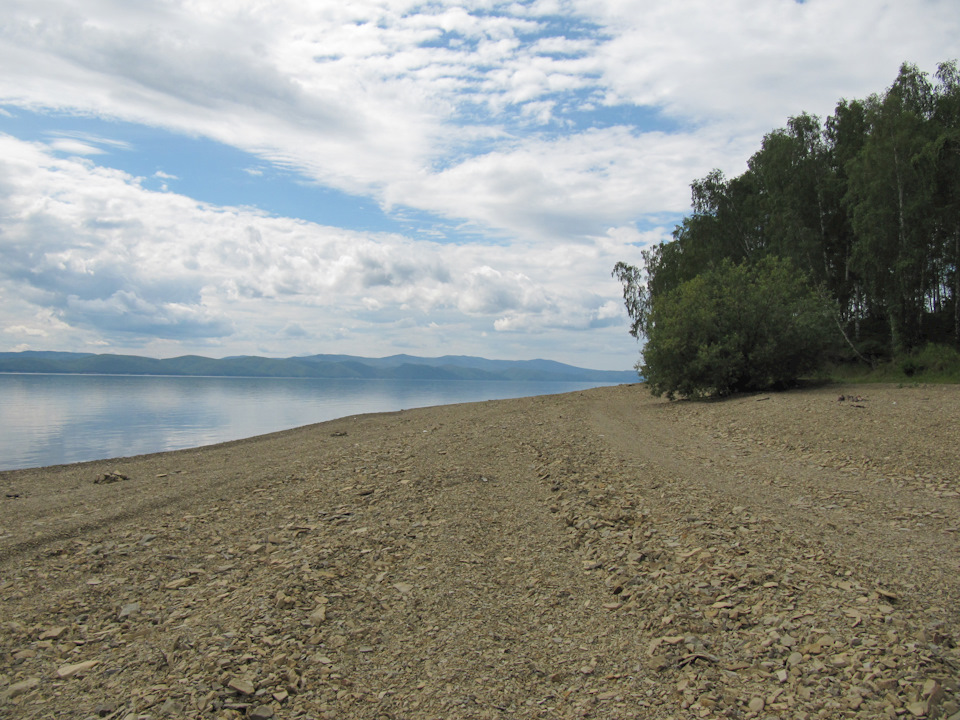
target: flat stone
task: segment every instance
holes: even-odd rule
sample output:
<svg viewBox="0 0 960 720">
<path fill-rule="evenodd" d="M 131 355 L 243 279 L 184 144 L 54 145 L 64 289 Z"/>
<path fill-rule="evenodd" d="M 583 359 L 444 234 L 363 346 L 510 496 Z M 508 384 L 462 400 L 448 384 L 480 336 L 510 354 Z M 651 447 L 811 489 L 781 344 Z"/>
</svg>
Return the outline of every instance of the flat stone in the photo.
<svg viewBox="0 0 960 720">
<path fill-rule="evenodd" d="M 83 673 L 99 664 L 99 660 L 89 660 L 78 663 L 65 665 L 58 668 L 57 673 L 58 677 L 63 678 L 63 679 L 72 677 Z"/>
<path fill-rule="evenodd" d="M 252 695 L 256 692 L 256 688 L 253 683 L 246 679 L 234 677 L 228 682 L 228 687 L 244 695 Z"/>
<path fill-rule="evenodd" d="M 2 694 L 10 700 L 28 692 L 40 684 L 40 678 L 36 677 L 32 677 L 10 685 Z"/>
<path fill-rule="evenodd" d="M 122 619 L 138 613 L 139 613 L 140 609 L 140 602 L 135 602 L 133 603 L 129 603 L 122 606 L 117 616 Z"/>
<path fill-rule="evenodd" d="M 178 716 L 182 714 L 183 710 L 183 704 L 172 698 L 168 698 L 160 707 L 159 712 L 161 715 L 172 716 Z"/>
</svg>

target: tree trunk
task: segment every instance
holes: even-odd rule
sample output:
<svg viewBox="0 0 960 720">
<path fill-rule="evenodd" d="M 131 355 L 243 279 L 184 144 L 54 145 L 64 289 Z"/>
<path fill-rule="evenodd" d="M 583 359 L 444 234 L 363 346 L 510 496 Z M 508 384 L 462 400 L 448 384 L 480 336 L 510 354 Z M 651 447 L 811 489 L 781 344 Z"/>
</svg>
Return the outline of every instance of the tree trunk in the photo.
<svg viewBox="0 0 960 720">
<path fill-rule="evenodd" d="M 955 231 L 954 292 L 954 341 L 955 345 L 960 346 L 960 230 Z"/>
</svg>

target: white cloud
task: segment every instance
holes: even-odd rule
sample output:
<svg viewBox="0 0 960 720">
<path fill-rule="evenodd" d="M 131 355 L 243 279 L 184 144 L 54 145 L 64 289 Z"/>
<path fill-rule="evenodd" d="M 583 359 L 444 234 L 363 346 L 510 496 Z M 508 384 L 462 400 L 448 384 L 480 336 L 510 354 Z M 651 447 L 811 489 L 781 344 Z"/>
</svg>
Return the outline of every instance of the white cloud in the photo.
<svg viewBox="0 0 960 720">
<path fill-rule="evenodd" d="M 490 0 L 356 0 L 348 3 L 256 2 L 131 3 L 124 0 L 7 0 L 0 30 L 0 63 L 18 71 L 0 74 L 0 101 L 6 105 L 131 121 L 221 142 L 258 156 L 245 172 L 255 180 L 272 166 L 296 170 L 322 185 L 369 198 L 400 216 L 408 210 L 431 213 L 478 234 L 475 244 L 439 245 L 412 238 L 325 227 L 237 208 L 208 206 L 172 193 L 150 193 L 134 178 L 93 164 L 103 154 L 136 149 L 82 133 L 52 135 L 45 146 L 2 139 L 3 268 L 8 293 L 24 304 L 7 326 L 31 328 L 23 313 L 52 307 L 75 341 L 100 342 L 99 332 L 148 338 L 191 333 L 196 342 L 253 344 L 258 333 L 284 333 L 293 342 L 320 338 L 347 343 L 367 332 L 393 332 L 392 341 L 438 343 L 433 321 L 468 345 L 486 331 L 498 343 L 520 342 L 519 332 L 538 332 L 543 348 L 560 348 L 567 332 L 616 322 L 609 268 L 615 260 L 636 258 L 635 245 L 664 237 L 663 229 L 640 235 L 634 224 L 686 211 L 690 181 L 715 167 L 737 174 L 766 132 L 800 111 L 828 114 L 839 97 L 862 97 L 891 83 L 902 60 L 929 68 L 955 54 L 960 21 L 954 0 L 877 4 L 871 0 L 723 1 L 545 0 L 523 4 Z"/>
<path fill-rule="evenodd" d="M 82 156 L 103 154 L 105 152 L 102 148 L 74 139 L 63 138 L 65 139 L 54 140 L 50 144 L 51 149 L 71 155 L 78 155 Z"/>
<path fill-rule="evenodd" d="M 365 347 L 420 338 L 441 350 L 436 328 L 472 333 L 488 329 L 588 329 L 616 289 L 607 273 L 626 245 L 606 238 L 605 243 L 560 244 L 546 253 L 540 246 L 443 245 L 392 234 L 365 234 L 272 216 L 247 209 L 205 205 L 176 194 L 151 192 L 129 176 L 75 159 L 54 157 L 44 146 L 0 136 L 0 184 L 15 190 L 0 200 L 5 241 L 0 245 L 0 284 L 22 300 L 17 317 L 49 308 L 60 326 L 43 329 L 50 341 L 79 337 L 102 338 L 126 347 L 168 340 L 202 345 L 245 346 L 278 334 L 309 352 L 323 338 L 338 337 Z M 28 335 L 29 323 L 17 320 L 8 327 L 16 338 Z"/>
<path fill-rule="evenodd" d="M 49 334 L 44 329 L 36 327 L 30 327 L 23 325 L 16 325 L 12 326 L 3 327 L 3 332 L 20 336 L 45 337 Z"/>
<path fill-rule="evenodd" d="M 204 135 L 259 154 L 265 160 L 301 170 L 322 183 L 382 200 L 388 207 L 400 203 L 527 239 L 561 231 L 597 233 L 599 223 L 631 222 L 643 213 L 686 208 L 688 182 L 715 166 L 737 171 L 764 132 L 798 111 L 829 112 L 838 97 L 872 92 L 890 82 L 901 60 L 915 60 L 929 67 L 954 45 L 960 24 L 952 1 L 877 6 L 867 0 L 847 3 L 731 0 L 707 3 L 697 0 L 652 5 L 642 0 L 517 4 L 485 1 L 429 4 L 391 0 L 314 5 L 286 0 L 271 4 L 198 2 L 172 6 L 103 0 L 80 7 L 65 0 L 11 2 L 0 37 L 0 58 L 22 70 L 0 77 L 0 96 L 19 104 L 97 113 Z M 593 111 L 612 104 L 653 108 L 681 121 L 683 127 L 668 134 L 636 128 L 572 129 L 559 140 L 519 133 L 525 124 L 569 123 L 568 111 Z M 546 29 L 560 12 L 576 33 L 569 36 Z M 76 155 L 96 153 L 97 144 L 57 141 Z M 490 149 L 476 155 L 469 147 L 484 137 Z"/>
<path fill-rule="evenodd" d="M 661 107 L 671 115 L 701 123 L 720 122 L 747 126 L 754 133 L 782 125 L 788 115 L 804 111 L 827 114 L 841 97 L 863 96 L 891 84 L 901 62 L 914 62 L 928 68 L 955 55 L 960 16 L 953 0 L 935 0 L 919 3 L 876 3 L 871 0 L 853 0 L 841 3 L 825 0 L 758 2 L 751 0 L 726 0 L 722 2 L 688 1 L 652 4 L 643 0 L 602 2 L 572 0 L 579 11 L 611 31 L 610 38 L 597 48 L 596 61 L 603 69 L 603 82 L 617 101 Z"/>
<path fill-rule="evenodd" d="M 113 150 L 131 150 L 131 146 L 127 143 L 82 132 L 58 132 L 49 134 L 53 138 L 48 145 L 55 151 L 77 156 L 101 155 Z"/>
<path fill-rule="evenodd" d="M 470 158 L 446 170 L 393 185 L 386 195 L 388 204 L 415 205 L 449 217 L 466 216 L 481 225 L 528 238 L 543 240 L 582 237 L 594 234 L 610 224 L 627 224 L 646 214 L 684 212 L 689 206 L 689 181 L 708 172 L 718 160 L 729 164 L 730 145 L 708 128 L 681 136 L 659 132 L 635 133 L 623 126 L 579 133 L 552 140 L 529 140 L 513 148 Z"/>
</svg>

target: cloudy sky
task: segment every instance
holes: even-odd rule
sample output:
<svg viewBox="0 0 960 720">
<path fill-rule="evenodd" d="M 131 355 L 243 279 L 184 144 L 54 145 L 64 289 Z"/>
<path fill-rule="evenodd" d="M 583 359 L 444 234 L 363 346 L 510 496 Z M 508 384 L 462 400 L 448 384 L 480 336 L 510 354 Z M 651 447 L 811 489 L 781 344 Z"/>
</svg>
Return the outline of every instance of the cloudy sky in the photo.
<svg viewBox="0 0 960 720">
<path fill-rule="evenodd" d="M 642 246 L 666 237 L 689 206 L 689 182 L 715 168 L 739 175 L 764 134 L 802 111 L 828 116 L 839 98 L 865 97 L 891 85 L 903 60 L 932 73 L 938 62 L 960 56 L 960 17 L 955 0 L 670 0 L 459 0 L 0 0 L 0 350 L 43 349 L 170 356 L 185 354 L 286 356 L 327 352 L 373 356 L 467 354 L 506 359 L 549 358 L 595 368 L 628 369 L 638 359 L 610 268 L 620 259 L 637 263 Z"/>
</svg>

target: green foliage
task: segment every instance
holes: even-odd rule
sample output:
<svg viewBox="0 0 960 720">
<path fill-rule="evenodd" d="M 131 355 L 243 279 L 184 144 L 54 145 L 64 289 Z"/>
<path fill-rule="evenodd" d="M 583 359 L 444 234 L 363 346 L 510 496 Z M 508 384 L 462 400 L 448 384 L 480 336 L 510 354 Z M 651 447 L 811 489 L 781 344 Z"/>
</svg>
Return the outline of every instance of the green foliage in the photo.
<svg viewBox="0 0 960 720">
<path fill-rule="evenodd" d="M 834 366 L 826 369 L 825 376 L 833 381 L 845 383 L 898 383 L 911 384 L 934 383 L 960 383 L 960 352 L 948 345 L 931 343 L 909 353 L 896 356 L 891 360 L 873 367 L 845 365 Z"/>
<path fill-rule="evenodd" d="M 823 352 L 830 342 L 831 312 L 828 302 L 811 289 L 790 262 L 770 257 L 753 264 L 735 265 L 728 260 L 669 291 L 652 299 L 646 323 L 647 341 L 640 370 L 655 395 L 699 397 L 788 386 L 819 365 Z"/>
<path fill-rule="evenodd" d="M 728 264 L 754 266 L 769 258 L 782 258 L 805 270 L 810 286 L 820 288 L 831 298 L 835 313 L 833 323 L 844 339 L 833 357 L 875 368 L 901 362 L 906 370 L 920 373 L 913 352 L 933 342 L 960 349 L 960 71 L 956 61 L 941 63 L 933 80 L 913 65 L 904 64 L 891 87 L 864 100 L 841 100 L 826 121 L 805 113 L 789 119 L 785 127 L 767 134 L 742 175 L 728 179 L 718 169 L 691 183 L 693 212 L 674 229 L 672 240 L 644 250 L 641 269 L 620 262 L 613 273 L 622 283 L 633 336 L 652 339 L 654 308 L 663 312 L 667 302 L 680 302 L 675 290 Z M 704 348 L 695 360 L 704 366 L 716 360 L 721 343 Z M 724 384 L 729 367 L 716 371 L 716 386 Z M 685 309 L 696 316 L 696 306 Z"/>
<path fill-rule="evenodd" d="M 932 343 L 912 352 L 908 357 L 901 361 L 901 366 L 907 364 L 911 371 L 907 373 L 904 369 L 906 375 L 925 379 L 929 381 L 956 382 L 960 379 L 960 353 L 954 348 L 946 345 Z"/>
</svg>

